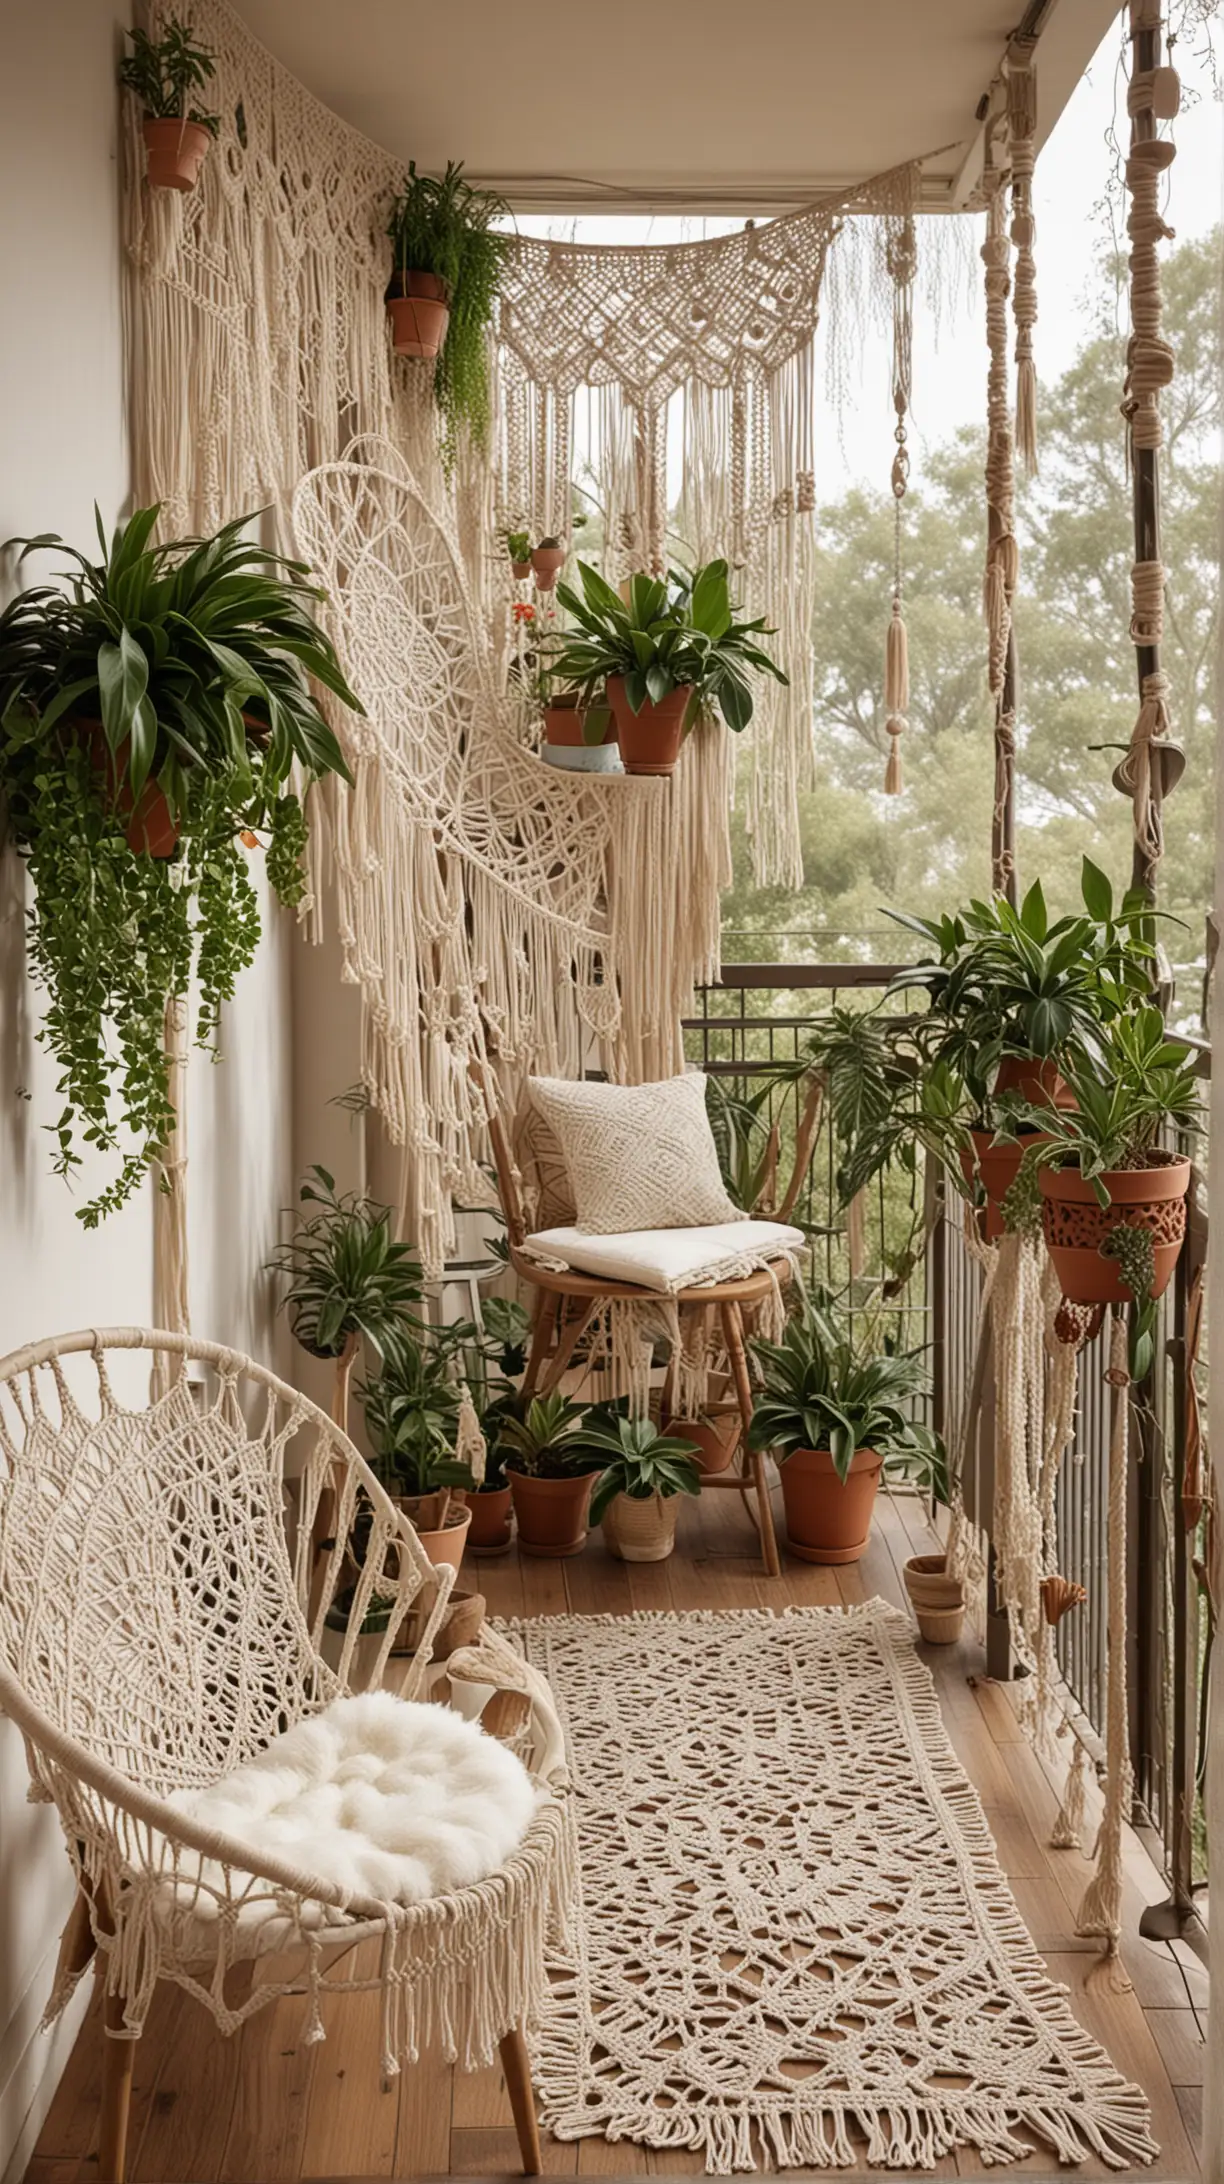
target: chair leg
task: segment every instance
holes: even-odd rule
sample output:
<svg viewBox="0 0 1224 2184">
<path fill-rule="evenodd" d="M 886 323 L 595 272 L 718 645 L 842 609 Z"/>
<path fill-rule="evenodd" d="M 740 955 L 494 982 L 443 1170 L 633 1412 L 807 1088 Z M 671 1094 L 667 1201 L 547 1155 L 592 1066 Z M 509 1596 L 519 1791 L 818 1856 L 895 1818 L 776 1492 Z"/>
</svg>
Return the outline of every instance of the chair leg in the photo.
<svg viewBox="0 0 1224 2184">
<path fill-rule="evenodd" d="M 133 2038 L 116 2039 L 109 2036 L 111 2028 L 123 2026 L 123 1997 L 107 1994 L 104 2006 L 103 2062 L 98 2165 L 98 2184 L 126 2184 L 127 2135 L 136 2042 Z"/>
<path fill-rule="evenodd" d="M 537 1302 L 527 1365 L 520 1386 L 520 1395 L 525 1405 L 536 1388 L 551 1339 L 557 1311 L 557 1299 L 549 1291 L 541 1290 L 537 1294 Z"/>
<path fill-rule="evenodd" d="M 585 1310 L 577 1310 L 566 1318 L 559 1329 L 557 1345 L 541 1384 L 541 1392 L 547 1394 L 556 1389 L 569 1366 L 576 1348 L 600 1309 L 600 1300 L 594 1299 L 587 1304 Z"/>
<path fill-rule="evenodd" d="M 763 1451 L 749 1451 L 748 1440 L 753 1410 L 753 1399 L 743 1332 L 742 1314 L 738 1302 L 730 1301 L 721 1305 L 721 1317 L 728 1355 L 744 1428 L 744 1464 L 750 1463 L 757 1500 L 761 1547 L 767 1576 L 780 1577 L 781 1570 Z"/>
<path fill-rule="evenodd" d="M 512 2110 L 524 2174 L 530 2176 L 540 2175 L 542 2166 L 541 2151 L 528 2054 L 522 2028 L 518 2026 L 499 2042 L 499 2053 Z"/>
</svg>

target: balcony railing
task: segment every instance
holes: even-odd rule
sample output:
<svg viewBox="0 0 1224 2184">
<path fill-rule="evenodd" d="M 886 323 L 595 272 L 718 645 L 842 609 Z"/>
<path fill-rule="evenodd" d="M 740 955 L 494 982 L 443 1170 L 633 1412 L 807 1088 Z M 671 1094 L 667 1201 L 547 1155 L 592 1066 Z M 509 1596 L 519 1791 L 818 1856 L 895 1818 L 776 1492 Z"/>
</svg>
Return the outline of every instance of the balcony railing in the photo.
<svg viewBox="0 0 1224 2184">
<path fill-rule="evenodd" d="M 1130 1731 L 1135 1787 L 1134 1821 L 1147 1835 L 1169 1881 L 1168 1930 L 1182 1930 L 1192 1918 L 1194 1890 L 1205 1878 L 1199 1789 L 1201 1696 L 1206 1623 L 1194 1564 L 1201 1562 L 1200 1515 L 1187 1495 L 1187 1451 L 1191 1449 L 1193 1292 L 1206 1252 L 1205 1216 L 1196 1206 L 1177 1276 L 1162 1306 L 1157 1371 L 1138 1397 L 1128 1526 Z M 899 1341 L 931 1344 L 934 1419 L 950 1446 L 957 1442 L 973 1366 L 980 1277 L 964 1246 L 960 1199 L 946 1209 L 941 1201 L 924 1248 L 903 1280 L 897 1260 L 920 1212 L 921 1175 L 908 1197 L 897 1178 L 873 1187 L 857 1233 L 837 1201 L 828 1131 L 823 1134 L 798 1216 L 808 1225 L 827 1280 L 850 1297 L 852 1314 L 865 1322 L 886 1314 Z M 873 1006 L 896 972 L 892 964 L 726 965 L 720 984 L 700 990 L 697 1013 L 684 1024 L 688 1057 L 734 1090 L 748 1092 L 801 1055 L 812 1024 L 835 1001 Z M 1075 1438 L 1059 1477 L 1058 1519 L 1062 1573 L 1086 1586 L 1087 1601 L 1059 1626 L 1058 1655 L 1067 1705 L 1090 1749 L 1104 1750 L 1106 1686 L 1106 1528 L 1109 1428 L 1103 1335 L 1082 1354 Z M 795 1082 L 778 1085 L 770 1104 L 782 1141 L 781 1174 L 786 1173 L 803 1094 Z M 1006 1625 L 991 1617 L 991 1667 L 1007 1673 Z"/>
</svg>

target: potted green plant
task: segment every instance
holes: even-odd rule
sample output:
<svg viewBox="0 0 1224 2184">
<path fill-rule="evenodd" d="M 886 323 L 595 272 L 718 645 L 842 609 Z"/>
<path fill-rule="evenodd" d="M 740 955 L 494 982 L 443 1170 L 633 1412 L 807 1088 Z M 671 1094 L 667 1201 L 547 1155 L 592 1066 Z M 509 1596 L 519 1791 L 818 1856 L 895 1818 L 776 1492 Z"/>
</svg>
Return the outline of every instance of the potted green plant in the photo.
<svg viewBox="0 0 1224 2184">
<path fill-rule="evenodd" d="M 194 105 L 191 94 L 204 90 L 215 74 L 215 57 L 211 50 L 196 43 L 192 25 L 172 15 L 163 18 L 156 37 L 138 26 L 126 32 L 132 48 L 120 61 L 120 81 L 137 96 L 143 107 L 143 134 L 147 152 L 147 173 L 150 186 L 188 191 L 195 186 L 204 155 L 219 129 L 219 117 Z"/>
<path fill-rule="evenodd" d="M 455 458 L 461 425 L 478 448 L 486 445 L 489 427 L 488 335 L 509 238 L 493 225 L 509 211 L 500 196 L 473 188 L 464 180 L 461 163 L 449 162 L 442 177 L 420 174 L 410 161 L 403 190 L 392 206 L 387 231 L 393 244 L 394 266 L 386 297 L 397 354 L 437 359 L 432 392 L 442 420 L 443 454 L 449 466 Z"/>
<path fill-rule="evenodd" d="M 287 1311 L 294 1337 L 311 1356 L 336 1361 L 332 1418 L 347 1431 L 348 1393 L 354 1360 L 363 1340 L 384 1359 L 412 1320 L 412 1308 L 422 1297 L 422 1270 L 410 1246 L 394 1238 L 392 1210 L 356 1193 L 338 1193 L 333 1175 L 317 1164 L 300 1187 L 299 1202 L 316 1210 L 298 1218 L 295 1236 L 276 1250 L 267 1269 L 286 1280 L 279 1307 Z"/>
<path fill-rule="evenodd" d="M 1084 912 L 1051 921 L 1040 881 L 1035 882 L 1017 909 L 1000 896 L 932 921 L 889 911 L 890 916 L 934 945 L 938 954 L 899 974 L 888 992 L 891 999 L 919 989 L 927 994 L 928 1010 L 912 1031 L 926 1067 L 939 1063 L 955 1070 L 974 1109 L 961 1159 L 967 1178 L 980 1177 L 987 1199 L 987 1237 L 1002 1233 L 1002 1205 L 1025 1150 L 1016 1133 L 1003 1129 L 1008 1099 L 1027 1104 L 1031 1132 L 1045 1126 L 1033 1118 L 1070 1098 L 1058 1063 L 1071 1041 L 1090 1042 L 1101 1027 L 1133 1008 L 1149 987 L 1153 951 L 1141 927 L 1150 910 L 1141 890 L 1127 893 L 1116 911 L 1108 875 L 1084 857 L 1081 878 Z"/>
<path fill-rule="evenodd" d="M 673 573 L 665 580 L 638 573 L 629 581 L 625 600 L 591 566 L 579 561 L 581 595 L 562 583 L 557 599 L 578 626 L 560 633 L 552 659 L 553 668 L 586 704 L 605 690 L 612 708 L 625 767 L 629 773 L 668 774 L 674 769 L 685 728 L 716 707 L 731 730 L 743 730 L 754 712 L 750 676 L 765 672 L 783 684 L 787 678 L 757 640 L 773 634 L 762 619 L 738 621 L 730 601 L 727 562 L 719 560 L 697 570 L 691 578 Z"/>
<path fill-rule="evenodd" d="M 77 1137 L 121 1159 L 119 1178 L 80 1212 L 88 1227 L 129 1198 L 174 1130 L 164 1038 L 166 1003 L 198 982 L 200 1044 L 212 1043 L 222 1006 L 255 951 L 261 924 L 247 857 L 265 839 L 268 878 L 282 903 L 302 899 L 306 818 L 293 783 L 348 769 L 307 678 L 360 711 L 312 609 L 322 595 L 305 581 L 305 567 L 253 545 L 240 518 L 210 539 L 150 543 L 159 509 L 140 510 L 107 541 L 99 520 L 102 560 L 94 563 L 53 536 L 13 542 L 24 549 L 62 548 L 72 562 L 64 587 L 23 590 L 0 615 L 0 771 L 11 837 L 26 860 L 36 891 L 30 918 L 30 961 L 49 1003 L 40 1035 L 60 1063 L 57 1171 L 78 1168 Z M 122 1155 L 120 1121 L 137 1148 Z"/>
<path fill-rule="evenodd" d="M 905 1352 L 860 1356 L 827 1291 L 799 1291 L 797 1308 L 778 1344 L 756 1341 L 753 1346 L 764 1388 L 754 1405 L 749 1446 L 773 1453 L 780 1468 L 789 1544 L 797 1555 L 812 1562 L 840 1564 L 858 1560 L 865 1550 L 882 1470 L 931 1480 L 945 1475 L 946 1465 L 939 1436 L 910 1416 L 908 1407 L 927 1393 L 927 1377 L 919 1352 Z"/>
<path fill-rule="evenodd" d="M 550 591 L 555 588 L 560 571 L 564 565 L 568 550 L 563 541 L 551 534 L 542 538 L 531 552 L 531 565 L 537 588 L 542 591 Z"/>
<path fill-rule="evenodd" d="M 566 682 L 555 663 L 556 641 L 545 638 L 536 656 L 534 694 L 542 713 L 547 748 L 573 750 L 590 749 L 616 742 L 616 733 L 612 711 L 602 692 L 584 699 L 583 693 Z"/>
<path fill-rule="evenodd" d="M 586 1448 L 601 1462 L 602 1472 L 593 1489 L 590 1506 L 591 1523 L 600 1522 L 609 1551 L 617 1558 L 636 1563 L 661 1561 L 673 1553 L 680 1495 L 699 1495 L 702 1477 L 693 1443 L 661 1433 L 649 1418 L 631 1418 L 610 1404 L 590 1412 L 585 1431 Z"/>
<path fill-rule="evenodd" d="M 555 1391 L 532 1400 L 524 1412 L 507 1416 L 501 1428 L 500 1441 L 511 1490 L 520 1550 L 527 1555 L 552 1558 L 567 1557 L 580 1552 L 585 1544 L 591 1488 L 599 1466 L 585 1442 L 586 1408 Z"/>
<path fill-rule="evenodd" d="M 376 1474 L 413 1525 L 431 1561 L 460 1569 L 472 1516 L 466 1500 L 453 1500 L 455 1489 L 464 1496 L 478 1485 L 471 1466 L 455 1457 L 462 1394 L 452 1368 L 453 1341 L 422 1324 L 414 1327 L 402 1322 L 383 1352 L 381 1369 L 359 1389 Z"/>
<path fill-rule="evenodd" d="M 1161 1010 L 1152 1004 L 1118 1018 L 1100 1033 L 1094 1051 L 1072 1048 L 1062 1063 L 1075 1105 L 1060 1107 L 1044 1119 L 1041 1143 L 1025 1151 L 1015 1189 L 1022 1202 L 1033 1178 L 1039 1193 L 1044 1237 L 1065 1298 L 1080 1305 L 1118 1305 L 1133 1299 L 1139 1308 L 1131 1366 L 1141 1378 L 1149 1365 L 1155 1301 L 1168 1286 L 1184 1241 L 1191 1162 L 1185 1155 L 1161 1147 L 1160 1139 L 1173 1128 L 1187 1134 L 1200 1127 L 1200 1088 L 1190 1048 L 1167 1033 Z M 1033 1119 L 1032 1106 L 1017 1112 L 1017 1123 Z"/>
<path fill-rule="evenodd" d="M 471 1499 L 470 1551 L 479 1557 L 507 1553 L 512 1542 L 512 1502 L 502 1437 L 502 1425 L 514 1412 L 518 1394 L 513 1384 L 525 1368 L 530 1327 L 529 1315 L 517 1299 L 495 1296 L 482 1301 L 483 1342 L 468 1364 L 468 1382 L 477 1406 L 481 1431 L 486 1443 L 485 1474 Z"/>
<path fill-rule="evenodd" d="M 532 545 L 530 532 L 525 530 L 510 530 L 505 534 L 507 551 L 515 581 L 524 581 L 532 575 Z"/>
</svg>

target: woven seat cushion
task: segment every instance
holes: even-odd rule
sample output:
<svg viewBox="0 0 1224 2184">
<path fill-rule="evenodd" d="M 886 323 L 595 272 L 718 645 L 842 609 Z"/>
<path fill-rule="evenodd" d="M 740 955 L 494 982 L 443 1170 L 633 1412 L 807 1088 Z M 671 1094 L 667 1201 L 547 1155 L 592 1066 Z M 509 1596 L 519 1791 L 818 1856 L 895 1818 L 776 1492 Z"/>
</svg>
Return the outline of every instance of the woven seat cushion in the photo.
<svg viewBox="0 0 1224 2184">
<path fill-rule="evenodd" d="M 694 1072 L 653 1083 L 635 1086 L 538 1078 L 529 1079 L 528 1096 L 553 1131 L 567 1170 L 575 1208 L 575 1226 L 589 1234 L 604 1235 L 739 1222 L 746 1218 L 730 1199 L 723 1183 L 705 1102 L 705 1076 Z"/>
<path fill-rule="evenodd" d="M 205 1828 L 231 1836 L 354 1894 L 407 1905 L 469 1886 L 497 1871 L 524 1838 L 536 1809 L 537 1791 L 520 1760 L 498 1741 L 445 1706 L 402 1701 L 387 1691 L 340 1698 L 279 1736 L 252 1760 L 205 1789 L 175 1793 L 170 1802 Z"/>
<path fill-rule="evenodd" d="M 560 1226 L 534 1233 L 526 1239 L 525 1251 L 546 1262 L 557 1262 L 577 1271 L 667 1294 L 691 1286 L 741 1276 L 804 1245 L 804 1232 L 790 1225 L 771 1221 L 742 1219 L 715 1225 L 638 1231 L 619 1235 L 594 1236 L 575 1226 Z"/>
</svg>

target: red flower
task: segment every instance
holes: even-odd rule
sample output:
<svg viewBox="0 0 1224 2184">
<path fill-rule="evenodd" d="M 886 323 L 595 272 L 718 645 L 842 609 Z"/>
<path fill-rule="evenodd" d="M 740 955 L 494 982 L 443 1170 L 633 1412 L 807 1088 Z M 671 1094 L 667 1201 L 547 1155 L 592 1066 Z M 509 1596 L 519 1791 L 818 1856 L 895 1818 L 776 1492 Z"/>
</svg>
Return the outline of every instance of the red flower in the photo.
<svg viewBox="0 0 1224 2184">
<path fill-rule="evenodd" d="M 515 601 L 512 609 L 515 622 L 521 624 L 534 622 L 535 617 L 535 606 L 529 602 Z"/>
</svg>

